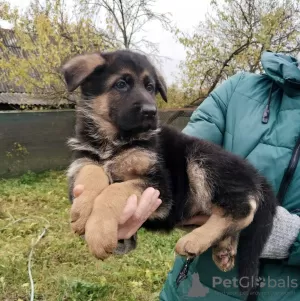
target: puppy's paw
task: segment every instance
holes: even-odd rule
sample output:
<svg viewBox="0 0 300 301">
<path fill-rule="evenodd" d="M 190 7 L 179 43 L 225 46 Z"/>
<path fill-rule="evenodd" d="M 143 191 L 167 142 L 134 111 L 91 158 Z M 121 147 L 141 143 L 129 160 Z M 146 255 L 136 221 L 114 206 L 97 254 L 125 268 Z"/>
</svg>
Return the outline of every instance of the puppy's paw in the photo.
<svg viewBox="0 0 300 301">
<path fill-rule="evenodd" d="M 228 237 L 212 248 L 212 258 L 215 263 L 220 270 L 224 272 L 230 271 L 234 266 L 235 264 L 235 260 L 237 249 L 237 244 L 233 237 Z"/>
<path fill-rule="evenodd" d="M 183 256 L 192 257 L 199 255 L 206 251 L 210 246 L 207 244 L 201 243 L 201 237 L 198 235 L 192 232 L 190 232 L 190 233 L 186 235 L 179 239 L 176 245 L 175 249 L 178 254 Z"/>
<path fill-rule="evenodd" d="M 81 196 L 75 199 L 73 203 L 70 211 L 71 223 L 71 227 L 74 232 L 79 235 L 83 235 L 85 232 L 85 228 L 87 221 L 91 214 L 93 206 L 94 197 L 88 196 L 84 194 L 81 195 Z"/>
<path fill-rule="evenodd" d="M 109 214 L 106 215 L 105 218 L 99 216 L 99 215 L 92 213 L 88 220 L 86 224 L 85 231 L 85 238 L 89 248 L 89 251 L 98 259 L 104 260 L 110 256 L 114 251 L 117 247 L 118 241 L 118 223 L 116 219 L 112 217 L 109 217 Z"/>
</svg>

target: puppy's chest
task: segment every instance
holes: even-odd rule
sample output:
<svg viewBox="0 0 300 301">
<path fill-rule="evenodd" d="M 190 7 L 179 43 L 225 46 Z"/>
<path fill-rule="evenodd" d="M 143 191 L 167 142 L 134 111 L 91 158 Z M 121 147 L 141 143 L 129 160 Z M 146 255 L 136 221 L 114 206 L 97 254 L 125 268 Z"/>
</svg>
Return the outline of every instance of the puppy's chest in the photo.
<svg viewBox="0 0 300 301">
<path fill-rule="evenodd" d="M 111 183 L 119 181 L 125 181 L 137 178 L 142 176 L 146 176 L 155 168 L 158 163 L 158 157 L 157 153 L 153 151 L 140 148 L 132 148 L 125 150 L 121 151 L 114 155 L 110 158 L 105 161 L 103 166 L 106 172 L 110 179 Z"/>
</svg>

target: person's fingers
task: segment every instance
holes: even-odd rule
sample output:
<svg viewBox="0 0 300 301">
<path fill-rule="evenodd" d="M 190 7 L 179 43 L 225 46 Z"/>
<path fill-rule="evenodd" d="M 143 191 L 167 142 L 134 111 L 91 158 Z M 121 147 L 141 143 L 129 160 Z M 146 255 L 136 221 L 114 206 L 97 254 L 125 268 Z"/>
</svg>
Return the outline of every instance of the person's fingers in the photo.
<svg viewBox="0 0 300 301">
<path fill-rule="evenodd" d="M 136 233 L 143 224 L 157 208 L 161 205 L 162 201 L 163 200 L 159 199 L 155 198 L 155 202 L 154 203 L 148 212 L 147 215 L 145 215 L 139 219 L 135 219 L 134 221 L 129 228 L 129 230 L 127 233 L 126 237 L 129 238 Z M 156 198 L 157 194 L 157 192 L 155 195 Z"/>
<path fill-rule="evenodd" d="M 135 195 L 131 195 L 128 199 L 124 209 L 121 217 L 119 223 L 121 225 L 125 224 L 133 215 L 137 209 L 137 196 Z"/>
<path fill-rule="evenodd" d="M 154 193 L 153 193 L 151 202 L 152 204 L 156 202 L 160 194 L 161 193 L 157 190 L 156 189 Z"/>
<path fill-rule="evenodd" d="M 118 230 L 118 240 L 129 239 L 136 233 L 138 229 L 135 232 L 134 229 L 130 229 L 129 227 L 123 227 Z"/>
<path fill-rule="evenodd" d="M 145 221 L 146 220 L 147 220 L 152 213 L 157 209 L 156 205 L 157 201 L 158 203 L 158 198 L 160 194 L 161 193 L 157 190 L 152 194 L 151 201 L 146 203 L 148 204 L 148 210 L 144 212 L 144 213 L 141 220 Z M 156 207 L 154 210 L 153 211 L 153 207 Z"/>
<path fill-rule="evenodd" d="M 138 231 L 140 223 L 135 218 L 134 220 L 131 216 L 125 223 L 121 225 L 119 225 L 118 234 L 118 239 L 128 239 Z"/>
<path fill-rule="evenodd" d="M 156 199 L 156 200 L 150 209 L 149 214 L 149 216 L 147 218 L 154 212 L 155 212 L 160 205 L 161 205 L 162 201 L 161 199 Z"/>
<path fill-rule="evenodd" d="M 78 197 L 83 193 L 84 189 L 84 185 L 79 184 L 75 186 L 73 190 L 73 194 L 74 198 L 77 198 Z"/>
<path fill-rule="evenodd" d="M 134 214 L 130 217 L 124 223 L 120 225 L 118 233 L 118 239 L 128 239 L 138 231 L 141 226 L 145 221 L 157 208 L 161 204 L 161 200 L 158 199 L 159 191 L 152 188 L 147 188 L 143 193 L 140 199 L 140 201 Z M 128 217 L 132 211 L 132 209 L 128 210 L 129 212 L 127 216 Z M 123 222 L 126 218 L 121 218 Z"/>
<path fill-rule="evenodd" d="M 160 193 L 158 192 L 160 191 L 153 189 L 155 188 L 147 188 L 142 195 L 139 202 L 138 207 L 134 215 L 134 218 L 139 221 L 143 222 L 144 221 L 148 218 L 149 210 L 151 208 L 158 198 Z"/>
<path fill-rule="evenodd" d="M 139 229 L 143 223 L 136 220 L 129 219 L 124 225 L 119 228 L 118 235 L 118 239 L 128 239 L 132 237 Z"/>
<path fill-rule="evenodd" d="M 162 201 L 163 200 L 155 198 L 154 204 L 151 206 L 150 210 L 148 210 L 147 214 L 142 216 L 140 219 L 136 219 L 135 217 L 134 221 L 131 224 L 129 228 L 126 236 L 129 238 L 136 233 L 143 224 L 156 209 L 161 205 Z M 155 197 L 156 197 L 157 193 L 154 193 Z"/>
</svg>

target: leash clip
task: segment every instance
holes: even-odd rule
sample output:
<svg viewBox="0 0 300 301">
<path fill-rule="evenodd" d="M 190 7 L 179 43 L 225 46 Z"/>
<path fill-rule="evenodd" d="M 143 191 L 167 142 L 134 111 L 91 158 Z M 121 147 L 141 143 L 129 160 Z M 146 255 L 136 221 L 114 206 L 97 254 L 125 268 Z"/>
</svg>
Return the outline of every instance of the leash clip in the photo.
<svg viewBox="0 0 300 301">
<path fill-rule="evenodd" d="M 185 279 L 187 278 L 187 276 L 190 264 L 194 261 L 194 258 L 187 258 L 186 261 L 183 266 L 178 275 L 176 279 L 176 282 L 177 288 L 181 282 Z"/>
</svg>

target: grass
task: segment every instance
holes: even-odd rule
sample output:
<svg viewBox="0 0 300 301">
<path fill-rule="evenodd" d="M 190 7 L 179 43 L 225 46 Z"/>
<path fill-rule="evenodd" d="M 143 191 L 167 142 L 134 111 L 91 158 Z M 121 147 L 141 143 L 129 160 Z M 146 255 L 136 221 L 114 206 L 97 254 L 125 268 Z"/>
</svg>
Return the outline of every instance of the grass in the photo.
<svg viewBox="0 0 300 301">
<path fill-rule="evenodd" d="M 27 268 L 28 257 L 32 244 L 38 237 L 46 225 L 48 229 L 46 235 L 34 249 L 32 268 L 33 277 L 35 284 L 35 300 L 60 301 L 104 301 L 111 300 L 126 301 L 137 300 L 141 301 L 158 300 L 158 296 L 174 258 L 173 248 L 181 233 L 177 231 L 170 235 L 157 234 L 139 230 L 138 249 L 127 255 L 120 257 L 113 257 L 104 262 L 95 260 L 89 253 L 84 241 L 72 233 L 68 222 L 70 205 L 67 196 L 67 186 L 65 176 L 62 172 L 48 172 L 38 175 L 29 173 L 18 179 L 0 180 L 0 300 L 13 301 L 30 300 L 30 285 Z"/>
</svg>

